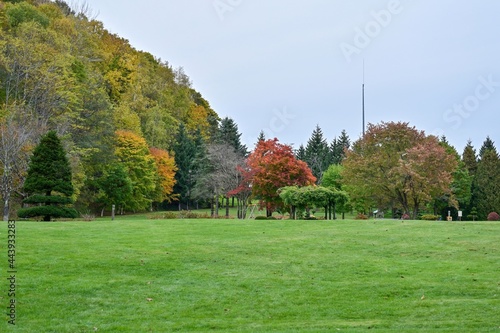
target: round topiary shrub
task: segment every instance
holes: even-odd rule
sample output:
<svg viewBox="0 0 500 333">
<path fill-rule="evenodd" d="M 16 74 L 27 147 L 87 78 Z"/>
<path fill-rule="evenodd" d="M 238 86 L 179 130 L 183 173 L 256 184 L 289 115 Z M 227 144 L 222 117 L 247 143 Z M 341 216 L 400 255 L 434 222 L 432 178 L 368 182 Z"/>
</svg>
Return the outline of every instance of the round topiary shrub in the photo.
<svg viewBox="0 0 500 333">
<path fill-rule="evenodd" d="M 487 219 L 489 221 L 498 221 L 500 220 L 500 216 L 499 214 L 495 212 L 492 212 L 488 214 Z"/>
</svg>

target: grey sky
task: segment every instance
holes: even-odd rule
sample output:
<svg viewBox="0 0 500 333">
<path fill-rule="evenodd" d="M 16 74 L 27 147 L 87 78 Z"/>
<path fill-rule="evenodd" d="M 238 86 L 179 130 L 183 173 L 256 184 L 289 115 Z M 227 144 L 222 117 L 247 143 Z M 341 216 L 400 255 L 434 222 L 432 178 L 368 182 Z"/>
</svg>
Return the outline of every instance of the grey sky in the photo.
<svg viewBox="0 0 500 333">
<path fill-rule="evenodd" d="M 361 116 L 361 91 L 363 59 L 365 63 L 366 122 L 377 123 L 381 121 L 406 121 L 429 134 L 444 134 L 461 154 L 468 139 L 479 149 L 487 135 L 500 146 L 499 124 L 500 98 L 500 1 L 492 0 L 473 1 L 467 0 L 373 0 L 369 1 L 321 0 L 85 0 L 99 21 L 103 21 L 107 29 L 129 40 L 135 48 L 149 52 L 176 67 L 182 66 L 193 82 L 193 87 L 201 93 L 221 117 L 228 116 L 237 121 L 244 142 L 252 149 L 260 131 L 265 130 L 267 138 L 276 136 L 283 143 L 293 144 L 296 148 L 307 140 L 318 123 L 330 143 L 344 128 L 354 142 L 362 133 Z"/>
</svg>

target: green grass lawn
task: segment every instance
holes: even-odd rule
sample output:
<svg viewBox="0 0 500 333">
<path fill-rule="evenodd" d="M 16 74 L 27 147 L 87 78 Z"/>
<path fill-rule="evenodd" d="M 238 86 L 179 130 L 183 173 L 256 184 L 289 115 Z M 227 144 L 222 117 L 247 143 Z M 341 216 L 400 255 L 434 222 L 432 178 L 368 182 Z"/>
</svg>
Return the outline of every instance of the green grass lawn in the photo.
<svg viewBox="0 0 500 333">
<path fill-rule="evenodd" d="M 5 314 L 8 303 L 6 223 L 0 230 L 1 272 L 0 297 L 5 319 L 0 325 L 0 332 L 305 332 L 500 332 L 500 223 L 482 222 L 469 223 L 384 220 L 351 221 L 155 220 L 135 218 L 118 218 L 113 222 L 108 219 L 91 222 L 17 223 L 16 326 L 9 325 Z"/>
</svg>

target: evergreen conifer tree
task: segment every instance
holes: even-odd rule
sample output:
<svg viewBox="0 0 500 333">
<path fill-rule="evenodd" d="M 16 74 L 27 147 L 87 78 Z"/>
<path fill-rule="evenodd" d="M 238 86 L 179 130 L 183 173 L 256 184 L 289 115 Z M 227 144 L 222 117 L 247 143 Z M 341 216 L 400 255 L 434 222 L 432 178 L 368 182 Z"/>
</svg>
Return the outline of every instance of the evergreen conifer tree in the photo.
<svg viewBox="0 0 500 333">
<path fill-rule="evenodd" d="M 55 131 L 49 131 L 41 140 L 35 149 L 31 158 L 25 183 L 23 189 L 29 195 L 23 202 L 26 204 L 32 204 L 36 206 L 19 209 L 18 216 L 24 218 L 37 217 L 42 216 L 44 221 L 49 221 L 53 218 L 65 217 L 76 218 L 78 214 L 73 208 L 67 206 L 72 203 L 72 196 L 74 192 L 71 168 L 62 145 Z"/>
<path fill-rule="evenodd" d="M 311 169 L 313 174 L 316 178 L 318 183 L 320 184 L 323 173 L 328 167 L 331 163 L 330 151 L 326 140 L 323 136 L 323 133 L 319 125 L 317 125 L 310 138 L 305 148 L 305 161 Z"/>
<path fill-rule="evenodd" d="M 248 154 L 247 147 L 241 143 L 241 133 L 239 133 L 237 124 L 231 118 L 227 117 L 222 119 L 219 129 L 217 140 L 218 143 L 223 144 L 227 144 L 233 147 L 236 152 L 241 156 L 245 156 Z"/>
<path fill-rule="evenodd" d="M 462 156 L 462 160 L 464 163 L 469 173 L 469 175 L 474 176 L 476 172 L 477 168 L 477 158 L 475 149 L 473 148 L 471 140 L 468 140 L 467 144 L 464 149 Z"/>
<path fill-rule="evenodd" d="M 500 198 L 498 195 L 498 189 L 500 186 L 500 160 L 496 149 L 494 148 L 484 150 L 483 155 L 478 165 L 477 171 L 473 181 L 472 206 L 473 207 L 477 208 L 477 214 L 479 218 L 485 220 L 487 216 L 490 212 L 496 212 L 500 211 Z"/>
<path fill-rule="evenodd" d="M 266 139 L 265 134 L 263 130 L 261 130 L 257 139 L 257 143 L 261 141 L 265 141 Z"/>
<path fill-rule="evenodd" d="M 341 164 L 345 157 L 345 150 L 350 148 L 350 139 L 345 130 L 342 130 L 341 134 L 339 138 L 334 138 L 330 146 L 330 149 L 332 157 L 332 163 L 335 164 Z"/>
<path fill-rule="evenodd" d="M 302 161 L 306 161 L 306 155 L 305 148 L 303 144 L 301 144 L 297 150 L 296 149 L 295 155 L 297 159 Z"/>
<path fill-rule="evenodd" d="M 480 148 L 479 155 L 479 159 L 482 159 L 486 151 L 493 150 L 497 151 L 496 150 L 494 143 L 490 138 L 488 135 L 486 139 L 483 143 L 482 147 Z"/>
<path fill-rule="evenodd" d="M 197 178 L 203 173 L 206 154 L 206 147 L 200 130 L 196 131 L 193 136 L 190 136 L 182 122 L 175 138 L 175 143 L 173 147 L 175 162 L 178 169 L 175 175 L 176 182 L 174 186 L 174 193 L 180 195 L 179 208 L 180 208 L 181 201 L 186 204 L 188 209 L 190 199 L 192 196 L 192 191 L 196 184 Z"/>
</svg>

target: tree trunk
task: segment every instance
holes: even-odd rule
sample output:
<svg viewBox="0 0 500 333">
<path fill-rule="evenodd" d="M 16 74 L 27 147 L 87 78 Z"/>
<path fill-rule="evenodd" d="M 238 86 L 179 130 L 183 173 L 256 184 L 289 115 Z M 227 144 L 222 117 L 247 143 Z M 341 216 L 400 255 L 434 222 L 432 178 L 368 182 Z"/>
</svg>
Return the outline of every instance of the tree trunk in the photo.
<svg viewBox="0 0 500 333">
<path fill-rule="evenodd" d="M 271 217 L 272 215 L 272 210 L 268 207 L 266 207 L 266 217 Z"/>
<path fill-rule="evenodd" d="M 229 218 L 229 197 L 226 196 L 226 218 Z"/>
<path fill-rule="evenodd" d="M 3 217 L 3 221 L 8 221 L 9 219 L 9 200 L 7 197 L 4 202 Z"/>
<path fill-rule="evenodd" d="M 211 212 L 211 217 L 213 218 L 215 217 L 214 206 L 214 198 L 211 198 L 210 202 Z"/>
<path fill-rule="evenodd" d="M 218 218 L 219 214 L 219 207 L 220 201 L 219 203 L 219 198 L 217 195 L 216 200 L 215 213 L 215 217 Z"/>
</svg>

